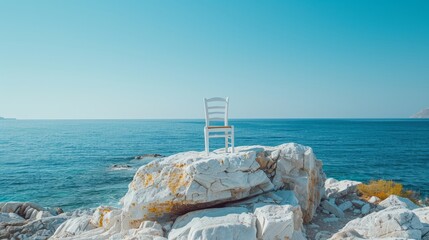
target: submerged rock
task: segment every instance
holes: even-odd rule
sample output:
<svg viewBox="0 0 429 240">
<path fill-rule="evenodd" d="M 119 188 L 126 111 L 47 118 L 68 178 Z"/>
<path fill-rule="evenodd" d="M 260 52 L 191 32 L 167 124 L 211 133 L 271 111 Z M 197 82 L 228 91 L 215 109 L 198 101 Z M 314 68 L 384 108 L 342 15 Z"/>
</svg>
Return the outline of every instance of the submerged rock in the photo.
<svg viewBox="0 0 429 240">
<path fill-rule="evenodd" d="M 111 170 L 115 171 L 118 170 L 127 170 L 132 169 L 132 166 L 131 166 L 127 164 L 115 164 L 111 166 L 110 169 Z"/>
<path fill-rule="evenodd" d="M 135 160 L 141 160 L 149 158 L 161 158 L 166 156 L 159 154 L 145 154 L 143 155 L 139 155 L 134 157 Z"/>
</svg>

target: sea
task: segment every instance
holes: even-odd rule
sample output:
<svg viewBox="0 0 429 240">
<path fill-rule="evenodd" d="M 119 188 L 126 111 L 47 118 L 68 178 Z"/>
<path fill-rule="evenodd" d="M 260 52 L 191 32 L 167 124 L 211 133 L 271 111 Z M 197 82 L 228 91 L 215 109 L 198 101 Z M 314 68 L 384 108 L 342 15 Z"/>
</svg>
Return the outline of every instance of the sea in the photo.
<svg viewBox="0 0 429 240">
<path fill-rule="evenodd" d="M 0 202 L 11 201 L 31 201 L 46 207 L 60 207 L 67 211 L 83 208 L 91 208 L 101 205 L 117 206 L 119 201 L 128 190 L 128 186 L 138 168 L 153 160 L 150 156 L 138 160 L 134 157 L 148 154 L 160 154 L 166 156 L 185 151 L 204 151 L 203 131 L 204 120 L 0 120 Z M 384 179 L 396 181 L 403 184 L 405 188 L 417 191 L 423 196 L 429 196 L 429 120 L 415 119 L 233 119 L 229 122 L 235 126 L 235 140 L 237 146 L 248 145 L 261 145 L 274 146 L 290 142 L 294 142 L 312 147 L 318 159 L 323 160 L 323 168 L 327 176 L 342 180 L 348 179 L 366 182 L 371 180 Z M 222 138 L 212 144 L 211 149 L 223 148 Z M 116 164 L 129 165 L 129 169 L 117 170 L 111 167 Z"/>
</svg>

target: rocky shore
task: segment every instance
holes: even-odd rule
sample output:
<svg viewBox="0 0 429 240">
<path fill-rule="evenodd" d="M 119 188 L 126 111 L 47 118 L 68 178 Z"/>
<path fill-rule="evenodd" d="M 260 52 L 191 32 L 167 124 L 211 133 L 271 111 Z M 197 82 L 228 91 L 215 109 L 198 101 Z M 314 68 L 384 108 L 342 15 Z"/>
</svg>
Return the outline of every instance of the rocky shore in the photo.
<svg viewBox="0 0 429 240">
<path fill-rule="evenodd" d="M 276 147 L 256 146 L 238 147 L 235 154 L 231 154 L 218 150 L 207 156 L 202 152 L 186 152 L 155 160 L 148 164 L 139 168 L 129 186 L 128 191 L 121 201 L 121 208 L 102 206 L 92 210 L 80 210 L 63 214 L 59 209 L 44 208 L 33 203 L 9 202 L 0 204 L 0 239 L 200 239 L 318 239 L 420 239 L 429 240 L 429 207 L 419 206 L 407 199 L 393 195 L 382 201 L 375 197 L 365 200 L 358 196 L 356 189 L 360 182 L 347 180 L 339 181 L 326 177 L 322 169 L 322 162 L 317 159 L 311 148 L 293 143 L 287 143 Z"/>
</svg>

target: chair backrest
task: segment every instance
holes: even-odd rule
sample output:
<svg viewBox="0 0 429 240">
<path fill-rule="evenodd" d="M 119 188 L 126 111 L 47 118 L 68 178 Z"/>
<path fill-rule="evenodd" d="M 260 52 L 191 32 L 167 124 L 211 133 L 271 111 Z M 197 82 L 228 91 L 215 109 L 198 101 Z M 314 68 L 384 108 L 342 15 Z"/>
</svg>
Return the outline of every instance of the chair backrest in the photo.
<svg viewBox="0 0 429 240">
<path fill-rule="evenodd" d="M 228 111 L 229 99 L 228 97 L 224 98 L 220 97 L 215 97 L 211 98 L 204 98 L 205 114 L 206 127 L 207 126 L 213 126 L 212 122 L 218 122 L 222 121 L 224 126 L 228 126 Z"/>
</svg>

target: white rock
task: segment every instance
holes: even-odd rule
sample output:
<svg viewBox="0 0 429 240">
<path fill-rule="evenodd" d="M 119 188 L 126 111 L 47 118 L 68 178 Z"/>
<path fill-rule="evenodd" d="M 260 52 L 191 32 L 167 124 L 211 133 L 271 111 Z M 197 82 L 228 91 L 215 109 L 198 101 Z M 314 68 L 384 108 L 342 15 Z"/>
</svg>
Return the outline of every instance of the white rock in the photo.
<svg viewBox="0 0 429 240">
<path fill-rule="evenodd" d="M 325 176 L 322 170 L 322 162 L 318 160 L 314 154 L 312 148 L 293 143 L 280 145 L 276 148 L 281 150 L 279 159 L 277 161 L 276 175 L 273 180 L 273 184 L 278 188 L 286 187 L 286 188 L 294 191 L 297 198 L 298 198 L 303 214 L 304 223 L 310 222 L 318 206 L 319 206 L 321 197 L 325 194 L 323 184 L 324 186 Z"/>
<path fill-rule="evenodd" d="M 413 211 L 419 219 L 423 226 L 422 231 L 422 239 L 429 239 L 429 207 L 424 207 L 426 208 L 418 208 L 413 210 Z"/>
<path fill-rule="evenodd" d="M 381 198 L 375 197 L 377 196 L 372 196 L 368 201 L 368 202 L 373 204 L 381 200 L 379 199 Z"/>
<path fill-rule="evenodd" d="M 188 152 L 174 155 L 141 167 L 137 172 L 129 186 L 129 190 L 123 199 L 124 217 L 132 228 L 137 228 L 141 221 L 163 219 L 167 220 L 176 215 L 195 209 L 205 208 L 219 203 L 242 199 L 251 196 L 273 189 L 273 185 L 263 171 L 259 169 L 259 164 L 255 161 L 256 153 L 251 152 L 228 154 L 211 154 L 207 157 L 203 152 Z"/>
<path fill-rule="evenodd" d="M 36 219 L 37 214 L 38 216 L 39 211 L 34 209 L 34 210 L 31 214 L 29 218 L 29 219 L 34 220 L 32 219 Z"/>
<path fill-rule="evenodd" d="M 48 211 L 38 211 L 35 217 L 36 220 L 39 220 L 46 217 L 50 217 L 53 215 Z"/>
<path fill-rule="evenodd" d="M 342 211 L 345 211 L 351 208 L 352 208 L 353 205 L 351 201 L 347 201 L 342 203 L 338 206 Z"/>
<path fill-rule="evenodd" d="M 325 186 L 331 185 L 332 184 L 337 182 L 339 181 L 333 178 L 327 178 L 325 181 Z"/>
<path fill-rule="evenodd" d="M 338 217 L 341 218 L 345 217 L 344 216 L 344 212 L 337 206 L 326 200 L 324 200 L 323 202 L 322 200 L 321 206 L 326 210 Z"/>
<path fill-rule="evenodd" d="M 365 215 L 369 213 L 371 208 L 369 204 L 365 204 L 361 209 L 361 213 Z"/>
<path fill-rule="evenodd" d="M 346 180 L 341 180 L 343 181 L 332 182 L 332 181 L 327 183 L 327 185 L 325 181 L 325 190 L 327 198 L 331 197 L 335 198 L 342 197 L 351 193 L 355 192 L 356 190 L 357 185 L 361 184 L 361 182 Z"/>
<path fill-rule="evenodd" d="M 172 229 L 168 235 L 168 239 L 173 240 L 179 239 L 183 240 L 188 239 L 188 240 L 199 239 L 220 239 L 249 240 L 256 239 L 257 230 L 256 229 L 256 218 L 252 213 L 247 213 L 247 209 L 238 207 L 234 208 L 216 208 L 200 210 L 188 213 L 178 218 L 174 223 Z"/>
<path fill-rule="evenodd" d="M 386 208 L 394 206 L 398 206 L 407 208 L 411 210 L 418 208 L 420 208 L 410 200 L 406 198 L 401 197 L 394 195 L 390 195 L 389 197 L 379 203 L 378 205 L 382 207 Z"/>
<path fill-rule="evenodd" d="M 65 221 L 67 220 L 67 217 L 59 216 L 51 216 L 53 217 L 48 217 L 37 220 L 28 221 L 23 225 L 15 225 L 7 227 L 8 234 L 15 236 L 21 235 L 19 239 L 46 239 L 53 234 L 58 227 Z"/>
<path fill-rule="evenodd" d="M 6 213 L 0 212 L 0 223 L 14 223 L 21 222 L 25 221 L 25 219 L 18 215 L 14 213 Z"/>
<path fill-rule="evenodd" d="M 257 218 L 258 239 L 268 240 L 273 239 L 306 239 L 301 231 L 302 229 L 302 214 L 299 206 L 285 205 L 264 205 L 255 209 L 254 213 Z"/>
<path fill-rule="evenodd" d="M 243 207 L 247 208 L 249 212 L 253 212 L 257 217 L 257 227 L 260 240 L 261 239 L 283 239 L 286 237 L 292 237 L 292 239 L 305 239 L 304 234 L 301 232 L 302 228 L 302 213 L 300 209 L 300 206 L 293 191 L 280 190 L 278 191 L 270 192 L 247 199 L 231 203 L 224 204 L 227 207 Z"/>
<path fill-rule="evenodd" d="M 72 236 L 79 235 L 80 233 L 94 229 L 97 227 L 90 223 L 91 217 L 92 216 L 86 215 L 70 219 L 61 224 L 56 230 L 54 234 L 51 238 L 52 239 L 61 239 Z"/>
<path fill-rule="evenodd" d="M 24 203 L 20 202 L 8 202 L 4 203 L 1 209 L 1 212 L 8 213 L 13 213 Z"/>
<path fill-rule="evenodd" d="M 106 229 L 110 229 L 114 224 L 120 221 L 121 210 L 112 207 L 106 206 L 99 206 L 95 211 L 90 221 L 91 224 L 96 227 L 102 227 Z"/>
<path fill-rule="evenodd" d="M 159 223 L 152 221 L 143 221 L 138 229 L 132 229 L 128 231 L 126 235 L 120 237 L 121 240 L 134 240 L 138 239 L 151 240 L 164 240 L 168 239 L 164 237 L 164 235 L 162 227 Z M 112 240 L 116 237 L 111 237 Z"/>
<path fill-rule="evenodd" d="M 216 151 L 208 156 L 203 152 L 191 152 L 181 153 L 152 162 L 142 167 L 138 170 L 129 186 L 128 192 L 122 200 L 123 208 L 123 230 L 137 228 L 142 221 L 149 220 L 168 221 L 173 218 L 187 212 L 258 195 L 276 188 L 289 189 L 295 192 L 302 209 L 304 221 L 310 221 L 320 201 L 321 194 L 324 190 L 323 186 L 324 176 L 321 166 L 321 162 L 314 155 L 311 148 L 292 143 L 273 147 L 254 146 L 236 148 L 236 153 L 225 153 L 221 151 Z M 257 156 L 278 156 L 278 160 L 270 166 L 275 169 L 275 175 L 272 182 L 265 172 L 257 161 Z"/>
<path fill-rule="evenodd" d="M 362 218 L 355 219 L 346 224 L 347 225 L 331 238 L 334 239 L 342 239 L 341 236 L 348 235 L 350 231 L 355 231 L 358 235 L 365 239 L 390 238 L 421 239 L 421 233 L 422 225 L 420 222 L 418 217 L 409 209 L 397 207 L 391 207 L 378 212 L 372 213 Z"/>
<path fill-rule="evenodd" d="M 329 238 L 329 237 L 333 234 L 328 231 L 319 231 L 315 236 L 315 240 L 325 240 Z"/>
</svg>

